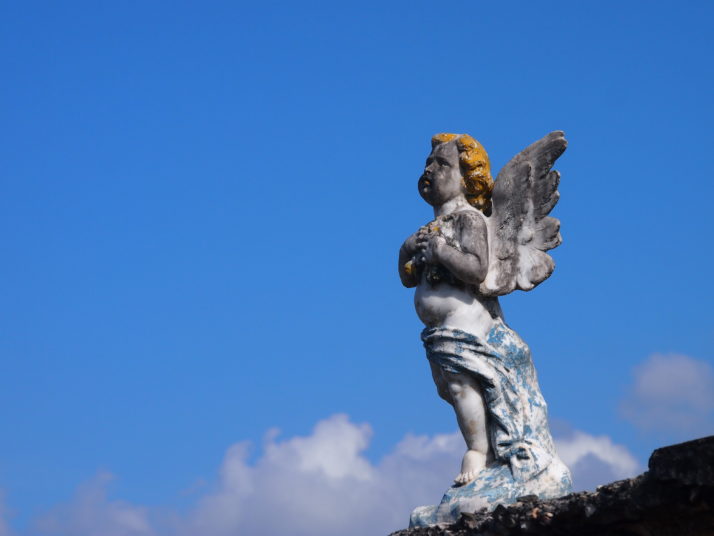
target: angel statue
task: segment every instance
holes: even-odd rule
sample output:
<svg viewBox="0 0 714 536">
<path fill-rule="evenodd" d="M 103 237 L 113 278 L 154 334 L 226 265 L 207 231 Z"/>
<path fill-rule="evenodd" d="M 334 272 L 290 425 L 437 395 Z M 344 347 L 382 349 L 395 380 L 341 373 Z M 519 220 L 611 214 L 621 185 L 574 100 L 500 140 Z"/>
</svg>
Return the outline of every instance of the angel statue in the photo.
<svg viewBox="0 0 714 536">
<path fill-rule="evenodd" d="M 472 136 L 443 133 L 432 137 L 432 150 L 418 184 L 420 196 L 434 208 L 434 219 L 407 239 L 399 251 L 399 275 L 404 287 L 415 287 L 415 309 L 425 328 L 421 335 L 439 396 L 452 405 L 467 448 L 458 474 L 439 505 L 418 507 L 412 512 L 410 527 L 456 522 L 461 514 L 512 502 L 527 494 L 551 499 L 571 492 L 571 473 L 557 456 L 548 425 L 546 404 L 542 396 L 528 345 L 505 323 L 498 298 L 517 289 L 529 291 L 551 275 L 555 263 L 546 252 L 560 244 L 559 221 L 548 215 L 558 201 L 559 173 L 550 168 L 567 147 L 563 132 L 555 131 L 532 144 L 507 163 L 493 183 L 488 156 L 483 147 Z"/>
</svg>

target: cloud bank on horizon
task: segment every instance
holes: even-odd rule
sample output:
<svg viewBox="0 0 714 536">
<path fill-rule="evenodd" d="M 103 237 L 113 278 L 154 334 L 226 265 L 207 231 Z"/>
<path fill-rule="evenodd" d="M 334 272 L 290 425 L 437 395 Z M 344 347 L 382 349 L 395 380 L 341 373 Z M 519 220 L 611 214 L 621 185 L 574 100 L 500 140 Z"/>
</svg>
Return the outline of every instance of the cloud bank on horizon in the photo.
<svg viewBox="0 0 714 536">
<path fill-rule="evenodd" d="M 368 424 L 354 424 L 345 414 L 337 414 L 318 422 L 310 435 L 282 440 L 269 439 L 261 455 L 253 465 L 248 462 L 249 444 L 241 441 L 229 447 L 218 471 L 217 481 L 212 490 L 198 497 L 186 516 L 108 498 L 112 474 L 100 473 L 92 480 L 80 486 L 71 502 L 60 505 L 34 520 L 28 534 L 75 536 L 224 536 L 240 534 L 348 535 L 383 534 L 406 526 L 411 509 L 419 505 L 437 502 L 448 483 L 448 476 L 456 471 L 463 451 L 463 441 L 459 433 L 430 436 L 406 436 L 375 465 L 364 457 L 372 432 Z M 614 444 L 610 438 L 593 436 L 576 430 L 570 438 L 557 440 L 558 449 L 573 469 L 575 481 L 590 486 L 601 481 L 606 474 L 619 479 L 632 476 L 639 470 L 639 464 L 624 446 Z M 12 536 L 7 526 L 0 525 L 0 536 Z"/>
<path fill-rule="evenodd" d="M 714 432 L 714 368 L 707 362 L 679 354 L 654 354 L 634 369 L 634 383 L 621 405 L 621 412 L 624 417 L 638 428 L 646 432 L 658 435 L 670 434 L 681 440 L 692 438 L 693 434 L 702 433 L 708 435 Z"/>
<path fill-rule="evenodd" d="M 335 414 L 317 423 L 311 434 L 279 440 L 277 430 L 269 431 L 261 454 L 253 464 L 249 460 L 250 443 L 238 442 L 228 447 L 212 488 L 197 495 L 187 512 L 148 507 L 110 498 L 108 493 L 113 476 L 103 471 L 79 487 L 72 499 L 35 518 L 23 535 L 93 536 L 217 536 L 291 534 L 298 536 L 385 534 L 406 526 L 410 510 L 418 505 L 435 503 L 449 483 L 448 477 L 456 472 L 464 446 L 460 433 L 425 436 L 407 435 L 387 454 L 375 464 L 364 456 L 373 434 L 370 425 L 353 423 L 346 414 Z M 634 424 L 652 427 L 654 413 L 662 417 L 661 426 L 680 431 L 682 425 L 674 417 L 687 412 L 693 413 L 692 418 L 685 421 L 689 431 L 701 434 L 706 428 L 693 428 L 705 424 L 713 406 L 714 376 L 707 363 L 682 355 L 654 355 L 636 368 L 634 383 L 623 405 Z M 627 448 L 607 436 L 596 436 L 574 429 L 555 437 L 559 455 L 572 470 L 575 490 L 593 489 L 596 485 L 638 474 L 644 468 Z M 4 503 L 0 506 L 0 536 L 21 536 L 7 524 L 8 510 Z"/>
<path fill-rule="evenodd" d="M 464 446 L 460 433 L 425 436 L 408 435 L 377 463 L 371 463 L 364 455 L 373 434 L 369 425 L 353 423 L 346 414 L 336 414 L 317 423 L 310 435 L 279 440 L 270 436 L 260 456 L 254 464 L 248 462 L 249 443 L 238 442 L 227 449 L 213 489 L 197 497 L 188 513 L 167 512 L 108 498 L 108 489 L 113 476 L 104 472 L 80 486 L 71 502 L 57 506 L 34 521 L 29 534 L 73 536 L 196 536 L 224 536 L 242 534 L 346 535 L 383 534 L 406 526 L 411 509 L 419 505 L 437 502 L 458 467 Z M 595 437 L 576 430 L 572 437 L 556 440 L 563 459 L 573 467 L 576 483 L 597 484 L 605 474 L 624 479 L 637 473 L 640 465 L 626 448 L 605 437 Z"/>
</svg>

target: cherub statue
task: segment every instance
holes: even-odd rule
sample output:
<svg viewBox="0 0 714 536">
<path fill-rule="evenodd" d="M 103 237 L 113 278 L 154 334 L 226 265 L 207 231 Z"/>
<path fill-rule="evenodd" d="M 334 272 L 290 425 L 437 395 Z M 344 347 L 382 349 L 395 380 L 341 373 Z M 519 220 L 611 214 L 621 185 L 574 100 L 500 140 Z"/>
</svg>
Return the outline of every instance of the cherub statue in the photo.
<svg viewBox="0 0 714 536">
<path fill-rule="evenodd" d="M 446 493 L 440 505 L 419 507 L 412 513 L 411 526 L 422 526 L 456 521 L 461 511 L 473 511 L 515 501 L 518 497 L 534 494 L 546 499 L 565 495 L 571 490 L 571 474 L 557 456 L 548 426 L 546 404 L 541 394 L 528 346 L 506 324 L 497 298 L 517 289 L 528 291 L 550 276 L 555 266 L 547 251 L 560 245 L 559 221 L 548 215 L 558 200 L 559 173 L 550 168 L 567 147 L 563 132 L 550 133 L 515 156 L 499 173 L 495 184 L 491 177 L 489 159 L 483 147 L 469 135 L 439 134 L 432 138 L 432 150 L 418 184 L 420 196 L 433 207 L 435 220 L 422 227 L 405 241 L 399 252 L 399 274 L 404 287 L 415 287 L 415 311 L 426 327 L 421 334 L 439 396 L 452 405 L 467 448 L 453 486 Z"/>
</svg>

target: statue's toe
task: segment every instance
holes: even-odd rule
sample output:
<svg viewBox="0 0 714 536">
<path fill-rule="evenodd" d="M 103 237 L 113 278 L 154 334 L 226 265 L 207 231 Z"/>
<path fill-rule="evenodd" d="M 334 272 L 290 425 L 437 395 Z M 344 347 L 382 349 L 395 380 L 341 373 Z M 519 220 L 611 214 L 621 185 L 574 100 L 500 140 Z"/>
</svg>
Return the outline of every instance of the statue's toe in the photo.
<svg viewBox="0 0 714 536">
<path fill-rule="evenodd" d="M 460 473 L 454 480 L 455 485 L 464 485 L 476 479 L 478 475 L 478 471 L 469 471 Z"/>
</svg>

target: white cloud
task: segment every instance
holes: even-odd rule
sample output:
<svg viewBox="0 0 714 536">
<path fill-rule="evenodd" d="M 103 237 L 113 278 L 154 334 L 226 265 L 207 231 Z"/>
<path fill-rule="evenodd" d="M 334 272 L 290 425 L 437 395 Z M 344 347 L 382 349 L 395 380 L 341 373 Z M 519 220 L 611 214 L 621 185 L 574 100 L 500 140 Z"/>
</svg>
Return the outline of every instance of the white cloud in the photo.
<svg viewBox="0 0 714 536">
<path fill-rule="evenodd" d="M 571 469 L 575 490 L 593 489 L 598 485 L 634 476 L 641 471 L 641 466 L 625 446 L 615 444 L 608 436 L 594 436 L 576 430 L 567 436 L 556 438 L 556 444 L 559 455 L 565 464 Z"/>
<path fill-rule="evenodd" d="M 35 521 L 33 531 L 43 535 L 90 536 L 154 536 L 155 532 L 151 529 L 148 518 L 148 509 L 130 505 L 122 501 L 107 499 L 107 485 L 114 478 L 111 474 L 103 472 L 99 474 L 92 480 L 79 488 L 73 500 L 69 504 L 59 506 Z"/>
<path fill-rule="evenodd" d="M 415 506 L 438 500 L 458 462 L 462 441 L 456 434 L 431 438 L 408 436 L 376 466 L 363 456 L 371 436 L 370 426 L 351 423 L 346 415 L 336 415 L 318 423 L 311 435 L 281 441 L 270 440 L 261 458 L 252 467 L 246 463 L 245 449 L 230 448 L 223 463 L 217 488 L 202 499 L 194 511 L 190 513 L 180 534 L 187 536 L 195 534 L 222 536 L 231 534 L 352 535 L 384 534 L 406 526 L 410 510 Z M 436 467 L 451 470 L 435 472 Z"/>
<path fill-rule="evenodd" d="M 185 515 L 152 510 L 106 497 L 111 476 L 103 474 L 81 488 L 69 504 L 58 506 L 35 523 L 33 535 L 92 536 L 264 536 L 289 534 L 293 536 L 355 536 L 384 535 L 407 525 L 410 511 L 416 506 L 437 503 L 458 469 L 465 444 L 459 433 L 430 436 L 408 435 L 375 465 L 363 455 L 373 433 L 367 424 L 355 424 L 345 415 L 335 415 L 318 423 L 310 435 L 278 440 L 275 433 L 270 434 L 260 457 L 253 463 L 248 462 L 248 443 L 237 443 L 228 448 L 213 487 L 201 496 Z M 608 437 L 595 437 L 576 431 L 557 442 L 560 454 L 573 469 L 576 482 L 592 481 L 593 461 L 598 465 L 598 475 L 630 476 L 637 468 L 637 463 L 623 446 L 614 445 Z"/>
<path fill-rule="evenodd" d="M 622 415 L 642 430 L 681 440 L 712 434 L 714 430 L 714 368 L 709 363 L 686 356 L 677 354 L 657 355 L 652 356 L 634 369 L 634 382 L 621 406 Z"/>
</svg>

